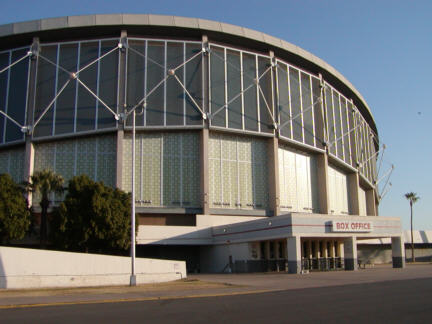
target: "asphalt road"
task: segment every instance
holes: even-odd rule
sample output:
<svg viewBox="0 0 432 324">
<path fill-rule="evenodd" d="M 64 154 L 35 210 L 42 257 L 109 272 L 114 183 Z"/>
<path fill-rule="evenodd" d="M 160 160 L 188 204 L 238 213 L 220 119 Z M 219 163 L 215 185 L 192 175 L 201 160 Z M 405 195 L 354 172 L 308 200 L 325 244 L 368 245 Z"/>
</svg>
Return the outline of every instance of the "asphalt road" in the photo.
<svg viewBox="0 0 432 324">
<path fill-rule="evenodd" d="M 430 323 L 432 319 L 432 278 L 423 279 L 403 280 L 328 287 L 312 288 L 233 296 L 173 299 L 156 301 L 85 304 L 7 309 L 0 309 L 0 323 L 116 323 L 278 323 Z"/>
</svg>

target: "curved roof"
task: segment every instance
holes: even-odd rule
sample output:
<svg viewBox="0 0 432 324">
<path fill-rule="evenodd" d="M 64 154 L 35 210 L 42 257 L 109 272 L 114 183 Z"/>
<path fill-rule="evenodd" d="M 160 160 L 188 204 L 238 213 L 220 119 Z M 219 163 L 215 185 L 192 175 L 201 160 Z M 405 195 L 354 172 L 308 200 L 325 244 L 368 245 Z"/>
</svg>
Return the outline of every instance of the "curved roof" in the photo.
<svg viewBox="0 0 432 324">
<path fill-rule="evenodd" d="M 191 30 L 199 31 L 201 35 L 205 34 L 225 41 L 230 39 L 248 41 L 249 46 L 251 43 L 262 49 L 273 50 L 277 56 L 288 56 L 301 66 L 308 66 L 313 72 L 322 73 L 325 78 L 348 97 L 353 99 L 357 107 L 361 110 L 373 129 L 377 132 L 376 124 L 370 109 L 364 98 L 346 78 L 334 68 L 323 60 L 303 49 L 286 41 L 261 32 L 238 26 L 204 19 L 173 16 L 141 14 L 105 14 L 101 15 L 70 16 L 44 19 L 0 25 L 0 38 L 10 38 L 25 34 L 31 37 L 44 33 L 60 32 L 64 30 L 90 28 L 102 28 L 107 31 L 112 26 L 160 28 Z"/>
</svg>

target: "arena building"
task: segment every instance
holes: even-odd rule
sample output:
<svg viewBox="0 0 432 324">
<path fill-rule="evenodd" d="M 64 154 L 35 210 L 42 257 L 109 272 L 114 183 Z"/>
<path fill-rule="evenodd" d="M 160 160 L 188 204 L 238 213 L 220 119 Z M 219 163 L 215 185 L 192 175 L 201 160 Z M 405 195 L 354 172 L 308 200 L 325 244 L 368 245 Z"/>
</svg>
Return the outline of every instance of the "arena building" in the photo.
<svg viewBox="0 0 432 324">
<path fill-rule="evenodd" d="M 135 136 L 135 200 L 139 223 L 137 255 L 143 256 L 186 259 L 189 271 L 207 272 L 284 270 L 294 273 L 311 269 L 357 269 L 357 240 L 377 238 L 391 238 L 393 266 L 404 266 L 404 252 L 400 219 L 378 216 L 377 155 L 379 148 L 378 131 L 370 109 L 360 93 L 337 71 L 321 59 L 290 43 L 250 29 L 207 20 L 168 16 L 116 14 L 107 15 L 74 16 L 0 25 L 0 172 L 8 172 L 18 181 L 28 178 L 34 171 L 49 168 L 69 179 L 75 175 L 86 174 L 98 181 L 130 192 L 132 187 L 132 136 Z"/>
</svg>

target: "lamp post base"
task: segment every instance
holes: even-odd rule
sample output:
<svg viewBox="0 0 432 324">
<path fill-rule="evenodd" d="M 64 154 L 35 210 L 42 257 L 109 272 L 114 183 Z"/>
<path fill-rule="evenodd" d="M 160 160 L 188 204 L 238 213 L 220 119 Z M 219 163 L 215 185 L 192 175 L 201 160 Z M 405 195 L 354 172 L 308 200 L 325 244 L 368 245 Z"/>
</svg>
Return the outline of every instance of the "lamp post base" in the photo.
<svg viewBox="0 0 432 324">
<path fill-rule="evenodd" d="M 130 278 L 130 286 L 135 286 L 137 285 L 136 280 L 136 275 L 131 275 Z"/>
</svg>

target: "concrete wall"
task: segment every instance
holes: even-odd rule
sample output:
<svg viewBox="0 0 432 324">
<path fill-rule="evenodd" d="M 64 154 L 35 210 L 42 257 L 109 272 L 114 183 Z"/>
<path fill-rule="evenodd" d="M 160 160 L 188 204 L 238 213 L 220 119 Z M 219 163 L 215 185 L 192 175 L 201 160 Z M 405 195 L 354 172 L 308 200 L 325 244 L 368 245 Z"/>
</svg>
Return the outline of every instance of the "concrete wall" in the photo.
<svg viewBox="0 0 432 324">
<path fill-rule="evenodd" d="M 234 264 L 236 260 L 245 260 L 250 259 L 249 244 L 247 243 L 242 243 L 240 244 L 231 244 L 217 245 L 207 246 L 201 247 L 200 253 L 201 271 L 204 272 L 228 272 L 228 268 L 227 265 L 230 261 L 229 257 L 232 256 L 232 263 Z"/>
<path fill-rule="evenodd" d="M 137 244 L 159 244 L 182 245 L 204 245 L 213 244 L 212 227 L 249 221 L 266 218 L 261 216 L 241 216 L 219 215 L 196 215 L 196 226 L 176 226 L 144 225 L 140 225 L 137 236 Z"/>
<path fill-rule="evenodd" d="M 58 287 L 71 287 L 117 285 L 128 285 L 130 280 L 131 262 L 129 257 L 64 252 L 6 247 L 0 247 L 0 288 L 10 288 L 14 289 L 25 288 Z M 136 258 L 136 264 L 137 284 L 169 281 L 186 278 L 186 266 L 184 261 L 179 261 L 148 259 Z"/>
<path fill-rule="evenodd" d="M 358 259 L 367 261 L 369 260 L 375 264 L 392 263 L 392 252 L 391 245 L 387 244 L 358 244 Z M 414 251 L 416 262 L 432 262 L 432 248 L 431 244 L 420 246 L 416 245 Z M 411 249 L 410 244 L 405 244 L 405 255 L 406 261 L 411 261 Z"/>
</svg>

